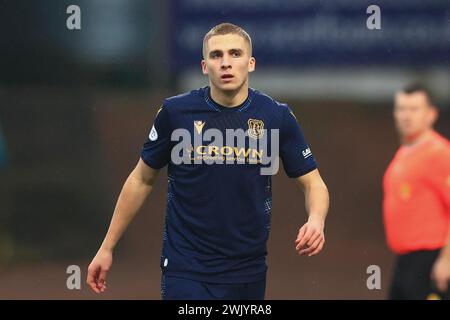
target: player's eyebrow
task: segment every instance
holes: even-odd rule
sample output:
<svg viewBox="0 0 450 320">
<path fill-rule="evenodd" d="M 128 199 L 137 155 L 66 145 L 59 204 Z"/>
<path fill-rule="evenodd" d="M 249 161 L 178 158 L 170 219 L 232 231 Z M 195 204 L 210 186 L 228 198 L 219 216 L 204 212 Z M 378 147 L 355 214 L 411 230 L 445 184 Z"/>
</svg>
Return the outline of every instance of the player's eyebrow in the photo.
<svg viewBox="0 0 450 320">
<path fill-rule="evenodd" d="M 229 52 L 232 53 L 236 53 L 243 54 L 243 50 L 238 48 L 232 48 L 234 49 L 230 49 Z"/>
</svg>

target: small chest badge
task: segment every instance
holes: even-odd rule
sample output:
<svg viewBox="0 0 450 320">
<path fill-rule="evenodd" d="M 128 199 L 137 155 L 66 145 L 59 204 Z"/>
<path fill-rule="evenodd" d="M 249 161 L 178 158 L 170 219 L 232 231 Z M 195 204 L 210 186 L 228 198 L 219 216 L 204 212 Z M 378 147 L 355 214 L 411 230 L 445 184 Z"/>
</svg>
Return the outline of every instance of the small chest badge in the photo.
<svg viewBox="0 0 450 320">
<path fill-rule="evenodd" d="M 158 134 L 156 130 L 154 125 L 153 125 L 151 130 L 149 134 L 149 139 L 152 141 L 156 141 L 158 138 Z"/>
<path fill-rule="evenodd" d="M 194 125 L 196 130 L 198 134 L 201 134 L 203 128 L 205 124 L 205 122 L 203 121 L 194 121 Z"/>
<path fill-rule="evenodd" d="M 248 122 L 248 135 L 252 138 L 257 139 L 261 138 L 264 134 L 264 122 L 261 120 L 253 119 L 249 119 Z"/>
</svg>

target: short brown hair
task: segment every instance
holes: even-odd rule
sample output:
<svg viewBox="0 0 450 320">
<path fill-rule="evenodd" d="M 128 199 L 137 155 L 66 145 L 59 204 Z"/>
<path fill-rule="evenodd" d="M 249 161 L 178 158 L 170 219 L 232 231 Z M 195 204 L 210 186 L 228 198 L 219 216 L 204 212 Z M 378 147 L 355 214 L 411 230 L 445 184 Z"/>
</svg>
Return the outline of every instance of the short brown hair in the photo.
<svg viewBox="0 0 450 320">
<path fill-rule="evenodd" d="M 222 23 L 220 24 L 215 26 L 210 30 L 207 32 L 204 38 L 203 43 L 203 49 L 202 51 L 205 58 L 206 54 L 205 50 L 207 41 L 212 37 L 217 35 L 236 34 L 244 38 L 247 42 L 249 44 L 250 50 L 249 54 L 252 55 L 252 43 L 251 38 L 247 32 L 242 28 L 238 26 L 231 23 Z"/>
<path fill-rule="evenodd" d="M 413 83 L 409 83 L 402 88 L 401 91 L 407 94 L 410 94 L 418 92 L 423 92 L 426 96 L 430 105 L 434 107 L 435 103 L 434 98 L 429 88 L 423 84 L 419 82 L 411 82 Z"/>
</svg>

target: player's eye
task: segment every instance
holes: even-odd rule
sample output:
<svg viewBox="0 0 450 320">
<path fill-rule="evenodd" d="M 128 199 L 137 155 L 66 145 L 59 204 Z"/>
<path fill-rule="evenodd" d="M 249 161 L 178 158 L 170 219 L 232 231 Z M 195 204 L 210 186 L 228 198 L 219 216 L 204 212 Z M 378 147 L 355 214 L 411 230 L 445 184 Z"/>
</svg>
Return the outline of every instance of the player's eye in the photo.
<svg viewBox="0 0 450 320">
<path fill-rule="evenodd" d="M 217 58 L 221 56 L 221 53 L 217 51 L 213 51 L 215 52 L 211 52 L 210 55 L 211 58 Z"/>
<path fill-rule="evenodd" d="M 233 57 L 237 57 L 241 56 L 241 52 L 237 50 L 233 50 L 231 53 L 231 54 Z"/>
</svg>

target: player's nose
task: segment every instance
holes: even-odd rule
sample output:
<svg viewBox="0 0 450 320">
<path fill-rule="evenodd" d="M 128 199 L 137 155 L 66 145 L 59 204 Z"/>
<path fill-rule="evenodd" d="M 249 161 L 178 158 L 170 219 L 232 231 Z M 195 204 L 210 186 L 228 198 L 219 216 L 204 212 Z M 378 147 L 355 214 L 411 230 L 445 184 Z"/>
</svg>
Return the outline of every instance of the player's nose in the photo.
<svg viewBox="0 0 450 320">
<path fill-rule="evenodd" d="M 226 69 L 230 67 L 231 67 L 230 59 L 226 56 L 224 56 L 221 62 L 221 67 L 222 69 Z"/>
</svg>

